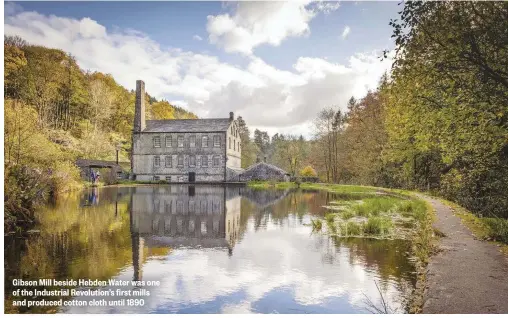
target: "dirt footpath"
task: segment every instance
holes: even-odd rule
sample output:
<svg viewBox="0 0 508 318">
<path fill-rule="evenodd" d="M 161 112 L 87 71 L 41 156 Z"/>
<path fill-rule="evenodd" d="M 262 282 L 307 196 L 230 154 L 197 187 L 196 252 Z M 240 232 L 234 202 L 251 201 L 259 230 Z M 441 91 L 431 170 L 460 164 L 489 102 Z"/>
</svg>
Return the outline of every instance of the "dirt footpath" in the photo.
<svg viewBox="0 0 508 318">
<path fill-rule="evenodd" d="M 440 252 L 431 258 L 428 266 L 427 281 L 428 288 L 425 292 L 424 299 L 423 314 L 463 313 L 465 314 L 498 313 L 508 314 L 508 258 L 501 253 L 496 245 L 475 239 L 470 230 L 463 225 L 459 217 L 455 216 L 450 208 L 439 201 L 431 198 L 422 196 L 422 198 L 430 202 L 436 210 L 437 218 L 433 226 L 445 235 L 440 241 Z"/>
</svg>

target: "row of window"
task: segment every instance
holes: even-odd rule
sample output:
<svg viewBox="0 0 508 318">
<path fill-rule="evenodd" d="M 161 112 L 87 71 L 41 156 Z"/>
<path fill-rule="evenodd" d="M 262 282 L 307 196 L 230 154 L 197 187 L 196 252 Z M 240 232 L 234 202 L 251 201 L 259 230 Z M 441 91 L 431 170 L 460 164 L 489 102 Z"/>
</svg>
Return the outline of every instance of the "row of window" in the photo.
<svg viewBox="0 0 508 318">
<path fill-rule="evenodd" d="M 193 234 L 198 228 L 202 234 L 206 234 L 209 230 L 209 225 L 206 221 L 202 221 L 196 224 L 194 220 L 190 220 L 188 223 L 188 231 Z M 152 231 L 156 232 L 160 230 L 159 222 L 163 222 L 164 230 L 168 232 L 171 231 L 171 220 L 163 220 L 157 221 L 152 222 Z M 177 233 L 183 233 L 183 227 L 184 225 L 183 220 L 176 220 L 176 229 Z M 212 226 L 213 233 L 217 234 L 219 230 L 219 221 L 213 221 Z"/>
<path fill-rule="evenodd" d="M 172 136 L 165 136 L 165 147 L 170 148 L 170 147 L 177 148 L 184 148 L 184 135 L 179 135 L 175 140 Z M 193 148 L 197 146 L 205 148 L 211 147 L 210 142 L 209 136 L 205 135 L 201 137 L 201 143 L 196 144 L 196 136 L 192 134 L 189 138 L 189 147 Z M 161 136 L 153 136 L 153 145 L 156 149 L 161 147 Z M 221 147 L 221 141 L 220 136 L 216 135 L 213 138 L 213 147 Z"/>
<path fill-rule="evenodd" d="M 196 160 L 200 160 L 201 167 L 208 167 L 208 155 L 197 156 L 198 158 L 194 155 L 189 155 L 188 166 L 191 167 L 196 167 Z M 164 157 L 164 166 L 169 168 L 173 168 L 173 157 L 170 155 Z M 212 164 L 214 168 L 220 166 L 220 155 L 214 155 L 212 158 Z M 184 155 L 181 154 L 177 156 L 177 167 L 184 167 Z M 153 163 L 155 167 L 161 167 L 161 156 L 154 156 L 154 160 Z"/>
<path fill-rule="evenodd" d="M 240 151 L 240 142 L 235 142 L 233 139 L 233 142 L 230 136 L 229 138 L 229 149 L 231 149 L 232 148 L 231 145 L 233 144 L 233 149 L 235 152 L 238 148 L 238 151 Z"/>
</svg>

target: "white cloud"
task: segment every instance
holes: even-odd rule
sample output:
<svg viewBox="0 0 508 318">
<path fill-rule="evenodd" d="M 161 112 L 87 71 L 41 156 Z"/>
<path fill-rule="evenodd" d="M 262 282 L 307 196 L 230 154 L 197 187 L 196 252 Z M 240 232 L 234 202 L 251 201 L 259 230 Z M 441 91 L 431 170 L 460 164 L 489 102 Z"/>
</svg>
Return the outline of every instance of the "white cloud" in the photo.
<svg viewBox="0 0 508 318">
<path fill-rule="evenodd" d="M 45 16 L 35 12 L 20 12 L 5 17 L 5 35 L 19 35 L 30 43 L 61 49 L 75 56 L 82 69 L 112 74 L 119 83 L 129 89 L 134 89 L 136 79 L 144 79 L 148 92 L 155 97 L 173 101 L 203 117 L 224 117 L 231 111 L 244 117 L 250 128 L 260 127 L 271 132 L 308 132 L 309 123 L 323 107 L 335 105 L 344 107 L 351 96 L 360 97 L 369 89 L 375 88 L 381 75 L 391 67 L 391 60 L 379 61 L 376 52 L 352 56 L 347 63 L 341 64 L 315 57 L 301 57 L 296 60 L 291 70 L 282 70 L 253 55 L 246 67 L 235 66 L 221 61 L 216 57 L 172 48 L 164 48 L 144 34 L 133 30 L 109 30 L 92 19 L 86 18 L 79 20 L 54 16 Z M 219 33 L 231 27 L 231 17 L 223 16 L 213 24 L 214 30 Z M 252 9 L 247 16 L 240 8 L 237 15 L 251 19 L 250 25 L 256 25 L 253 21 L 266 11 L 257 10 L 257 15 L 252 15 Z M 306 30 L 308 25 L 302 22 L 301 27 L 289 28 L 293 30 Z M 274 35 L 274 41 L 283 37 Z M 286 3 L 274 3 L 278 7 Z M 279 35 L 288 34 L 279 30 Z"/>
<path fill-rule="evenodd" d="M 343 39 L 346 39 L 349 34 L 351 30 L 352 29 L 348 26 L 346 26 L 343 31 L 341 36 L 342 36 Z"/>
<path fill-rule="evenodd" d="M 198 35 L 194 35 L 193 38 L 193 39 L 198 41 L 202 41 L 204 39 L 202 37 Z"/>
<path fill-rule="evenodd" d="M 173 313 L 182 308 L 190 309 L 204 303 L 217 303 L 220 308 L 220 313 L 250 313 L 260 309 L 259 305 L 254 307 L 259 300 L 271 301 L 270 293 L 290 290 L 291 292 L 282 304 L 273 303 L 271 308 L 279 308 L 292 305 L 296 308 L 306 306 L 318 305 L 340 298 L 341 309 L 345 311 L 352 307 L 361 312 L 366 312 L 364 302 L 367 297 L 375 302 L 380 298 L 375 284 L 380 278 L 376 263 L 364 263 L 365 256 L 355 248 L 330 244 L 329 238 L 318 235 L 311 235 L 312 228 L 303 226 L 295 215 L 291 215 L 282 222 L 266 222 L 266 226 L 253 230 L 254 216 L 248 222 L 249 229 L 235 245 L 232 259 L 226 256 L 226 251 L 218 249 L 172 249 L 168 256 L 148 259 L 142 266 L 143 280 L 161 281 L 160 286 L 151 289 L 151 296 L 145 298 L 145 304 L 141 307 L 68 307 L 63 309 L 63 313 L 95 313 L 106 312 L 113 313 L 124 312 L 135 313 L 158 312 Z M 382 285 L 384 296 L 391 308 L 400 307 L 396 283 L 388 282 Z M 133 270 L 131 265 L 114 278 L 120 280 L 131 280 L 133 275 Z M 309 216 L 305 216 L 304 223 L 310 222 Z M 76 297 L 80 300 L 86 297 Z"/>
<path fill-rule="evenodd" d="M 320 11 L 324 12 L 325 14 L 329 14 L 334 11 L 338 9 L 340 7 L 340 3 L 337 1 L 319 1 L 317 4 L 317 9 Z"/>
<path fill-rule="evenodd" d="M 271 1 L 265 1 L 261 2 L 241 2 L 237 3 L 233 10 L 233 14 L 226 13 L 215 16 L 208 16 L 207 30 L 209 34 L 209 39 L 211 43 L 223 48 L 227 52 L 238 52 L 249 55 L 255 47 L 265 43 L 275 46 L 279 46 L 282 41 L 288 37 L 302 36 L 310 33 L 309 22 L 317 13 L 308 6 L 309 1 L 298 2 L 292 1 L 285 2 Z"/>
</svg>

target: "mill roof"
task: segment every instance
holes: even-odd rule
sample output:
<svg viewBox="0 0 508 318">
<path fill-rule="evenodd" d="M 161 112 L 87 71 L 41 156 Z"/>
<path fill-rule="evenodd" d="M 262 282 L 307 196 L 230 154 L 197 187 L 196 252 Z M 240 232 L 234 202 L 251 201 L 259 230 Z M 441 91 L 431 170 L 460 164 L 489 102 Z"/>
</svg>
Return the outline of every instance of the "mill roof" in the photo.
<svg viewBox="0 0 508 318">
<path fill-rule="evenodd" d="M 212 118 L 208 119 L 186 119 L 164 120 L 146 120 L 146 127 L 142 132 L 220 132 L 225 131 L 229 128 L 230 122 L 230 118 Z"/>
</svg>

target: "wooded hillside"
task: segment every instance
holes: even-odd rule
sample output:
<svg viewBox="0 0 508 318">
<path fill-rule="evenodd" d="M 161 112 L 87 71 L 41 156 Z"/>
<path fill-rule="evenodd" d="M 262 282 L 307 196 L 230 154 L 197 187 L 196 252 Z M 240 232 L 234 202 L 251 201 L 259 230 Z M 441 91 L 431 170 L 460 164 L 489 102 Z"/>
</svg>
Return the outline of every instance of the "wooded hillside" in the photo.
<svg viewBox="0 0 508 318">
<path fill-rule="evenodd" d="M 32 205 L 52 193 L 57 193 L 80 185 L 78 171 L 74 164 L 76 158 L 116 160 L 116 146 L 121 146 L 120 161 L 129 161 L 129 154 L 134 113 L 135 92 L 126 89 L 117 83 L 111 75 L 96 72 L 92 73 L 81 69 L 72 56 L 60 50 L 31 45 L 17 37 L 4 37 L 4 60 L 5 68 L 4 77 L 5 129 L 4 133 L 5 153 L 6 216 L 16 220 L 16 215 L 27 214 L 26 220 L 30 219 Z M 160 101 L 146 93 L 147 119 L 197 118 L 195 115 L 165 101 Z"/>
</svg>

